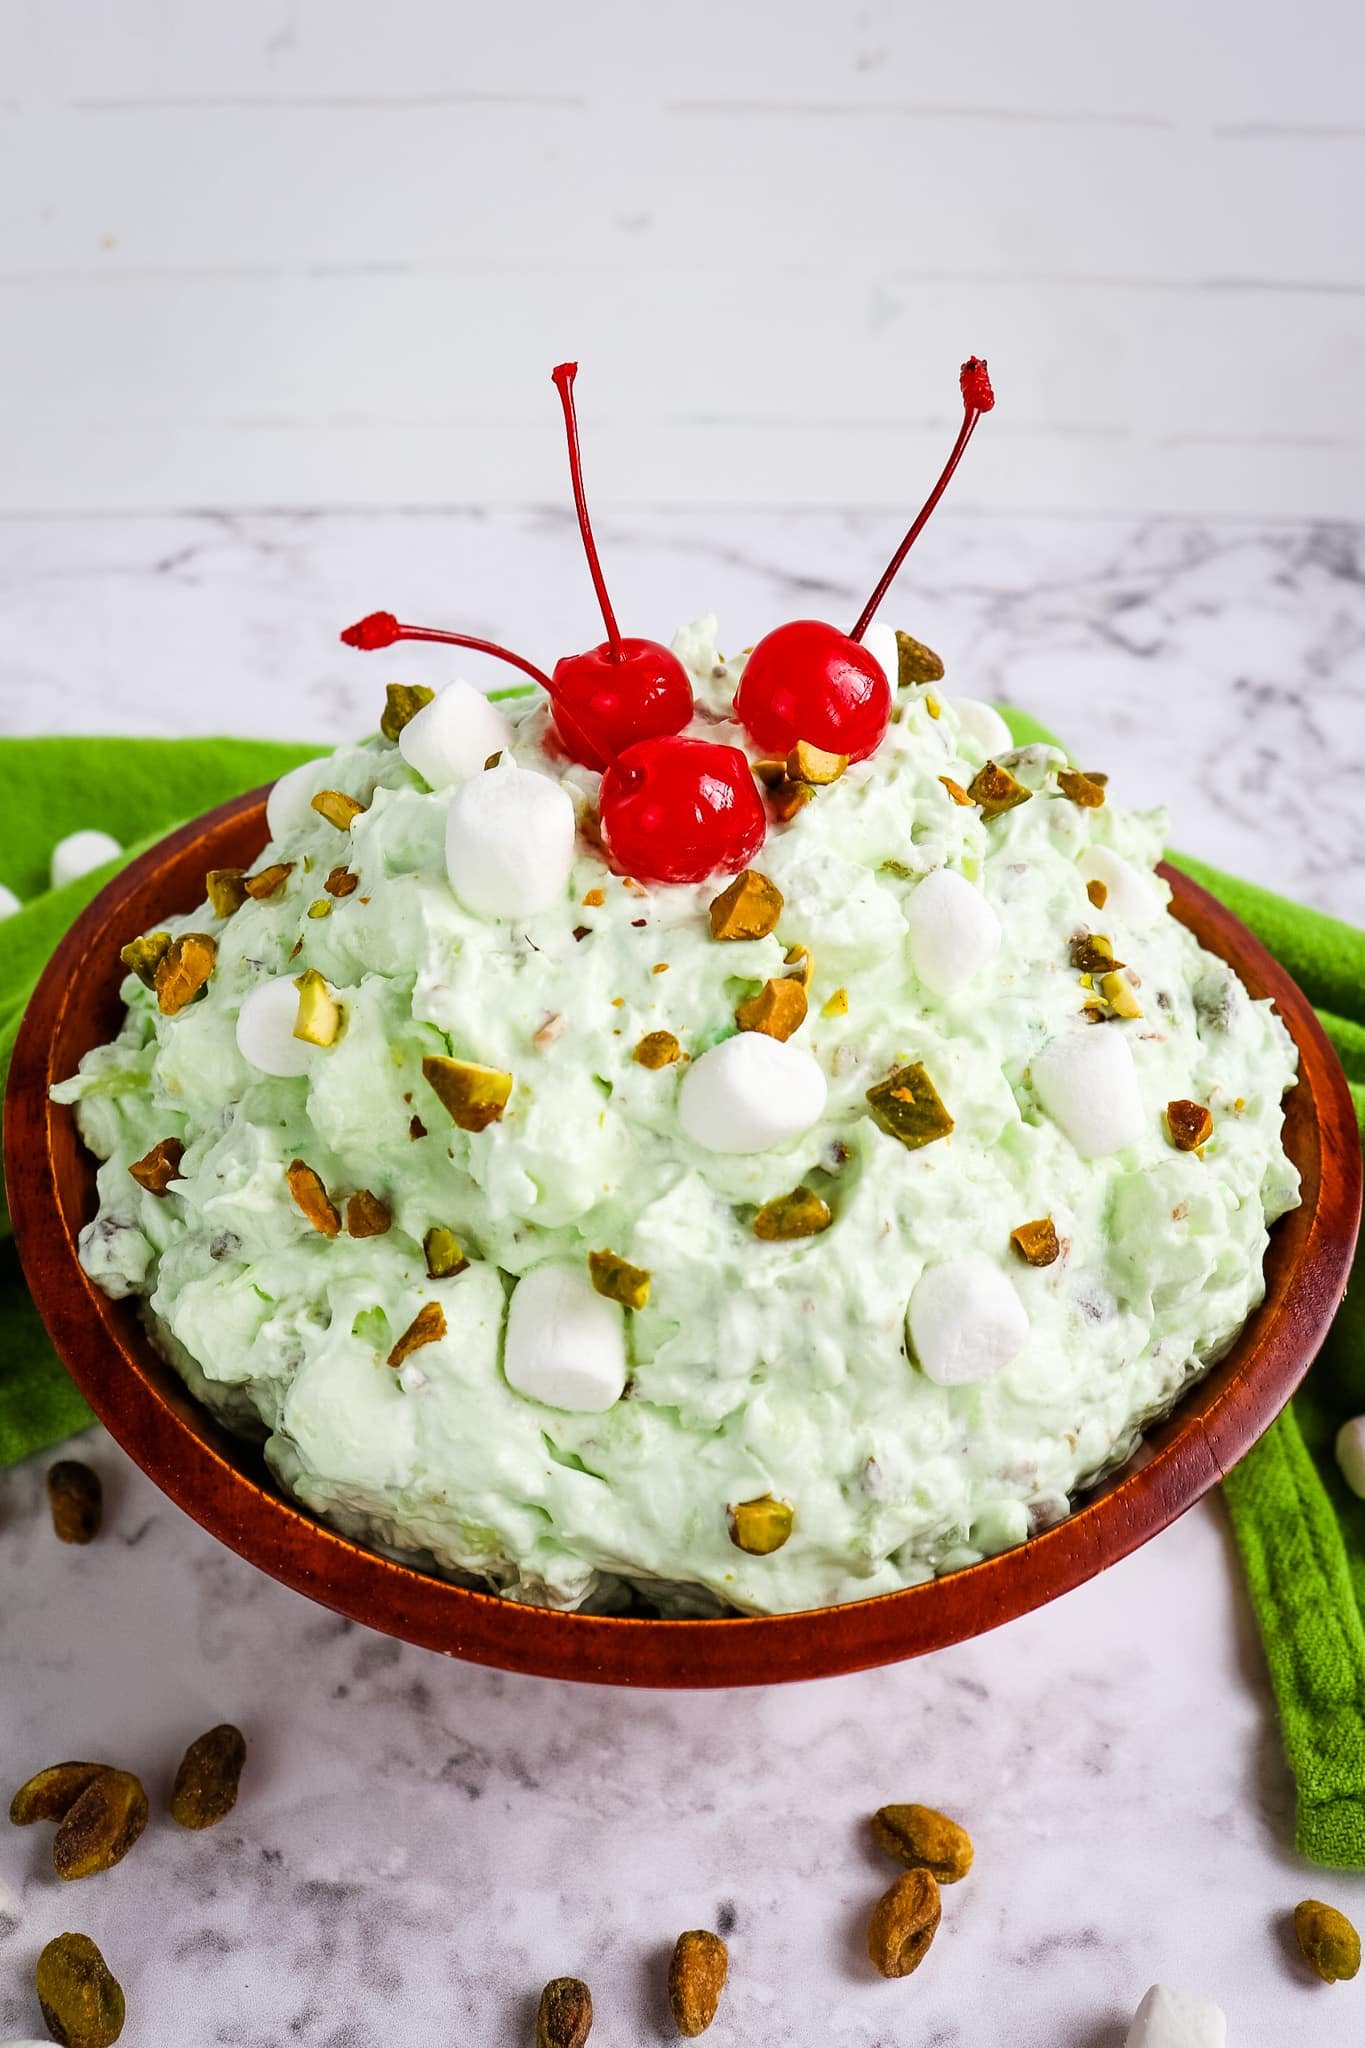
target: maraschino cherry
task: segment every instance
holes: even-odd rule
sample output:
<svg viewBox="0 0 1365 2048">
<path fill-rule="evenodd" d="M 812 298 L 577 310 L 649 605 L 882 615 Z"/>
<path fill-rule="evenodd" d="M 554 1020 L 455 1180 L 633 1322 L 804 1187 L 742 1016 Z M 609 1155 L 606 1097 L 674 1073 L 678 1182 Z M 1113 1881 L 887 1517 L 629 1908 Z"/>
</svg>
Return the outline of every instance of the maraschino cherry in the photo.
<svg viewBox="0 0 1365 2048">
<path fill-rule="evenodd" d="M 785 756 L 800 740 L 855 761 L 868 757 L 881 743 L 891 716 L 891 688 L 880 663 L 862 644 L 863 636 L 910 549 L 940 499 L 980 418 L 995 405 L 985 360 L 973 357 L 961 367 L 960 384 L 964 405 L 964 420 L 946 465 L 849 634 L 818 620 L 794 620 L 773 630 L 756 644 L 745 668 L 735 699 L 736 713 L 758 745 L 773 756 Z"/>
<path fill-rule="evenodd" d="M 682 663 L 667 647 L 653 640 L 621 636 L 603 576 L 587 510 L 573 391 L 577 363 L 560 364 L 551 372 L 563 407 L 574 499 L 585 554 L 607 632 L 607 640 L 585 653 L 561 658 L 554 667 L 552 691 L 555 723 L 571 756 L 596 770 L 635 741 L 679 733 L 691 721 L 694 706 L 691 685 Z"/>
<path fill-rule="evenodd" d="M 602 836 L 616 869 L 638 880 L 659 883 L 697 883 L 718 872 L 736 873 L 748 865 L 763 843 L 767 828 L 764 808 L 747 758 L 739 748 L 694 738 L 666 735 L 634 741 L 607 765 L 599 791 Z"/>
</svg>

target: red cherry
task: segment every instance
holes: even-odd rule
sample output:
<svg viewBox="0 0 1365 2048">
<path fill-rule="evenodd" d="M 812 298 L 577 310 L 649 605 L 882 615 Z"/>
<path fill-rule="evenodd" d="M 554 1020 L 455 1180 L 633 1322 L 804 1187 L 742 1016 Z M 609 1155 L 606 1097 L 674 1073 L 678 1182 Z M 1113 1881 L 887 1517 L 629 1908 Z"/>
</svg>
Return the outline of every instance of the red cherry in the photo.
<svg viewBox="0 0 1365 2048">
<path fill-rule="evenodd" d="M 694 707 L 690 681 L 680 660 L 660 642 L 620 634 L 605 584 L 587 510 L 573 390 L 578 364 L 565 362 L 551 372 L 563 408 L 574 497 L 582 541 L 609 638 L 586 653 L 561 658 L 554 670 L 554 720 L 572 757 L 597 770 L 635 740 L 679 733 L 691 720 Z"/>
<path fill-rule="evenodd" d="M 663 736 L 636 741 L 607 766 L 600 788 L 602 836 L 616 869 L 638 880 L 657 883 L 697 883 L 718 872 L 735 873 L 749 865 L 766 836 L 766 816 L 748 760 L 740 749 L 694 738 Z"/>
</svg>

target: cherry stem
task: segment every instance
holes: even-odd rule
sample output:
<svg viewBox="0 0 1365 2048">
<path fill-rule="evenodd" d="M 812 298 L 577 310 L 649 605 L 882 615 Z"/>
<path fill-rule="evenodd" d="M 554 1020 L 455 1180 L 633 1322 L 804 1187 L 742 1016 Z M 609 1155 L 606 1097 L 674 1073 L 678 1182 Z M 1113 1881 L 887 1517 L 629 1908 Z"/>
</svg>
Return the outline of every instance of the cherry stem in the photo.
<svg viewBox="0 0 1365 2048">
<path fill-rule="evenodd" d="M 959 462 L 984 411 L 991 409 L 994 403 L 987 378 L 985 362 L 974 358 L 963 368 L 961 379 L 964 402 L 963 422 L 949 457 L 932 490 L 892 558 L 849 635 L 854 642 L 860 643 L 911 548 L 936 507 Z M 978 402 L 982 397 L 990 399 L 987 405 Z"/>
<path fill-rule="evenodd" d="M 573 492 L 580 532 L 592 579 L 607 632 L 612 660 L 619 661 L 624 658 L 619 629 L 606 587 L 589 519 L 582 474 L 582 465 L 573 389 L 578 367 L 577 363 L 564 363 L 552 370 L 552 379 L 559 393 L 564 415 Z"/>
<path fill-rule="evenodd" d="M 519 669 L 542 686 L 554 698 L 555 690 L 551 677 L 528 660 L 496 643 L 474 636 L 401 624 L 387 614 L 375 614 L 342 632 L 341 638 L 344 643 L 368 652 L 402 641 L 430 642 L 453 645 L 490 655 Z"/>
</svg>

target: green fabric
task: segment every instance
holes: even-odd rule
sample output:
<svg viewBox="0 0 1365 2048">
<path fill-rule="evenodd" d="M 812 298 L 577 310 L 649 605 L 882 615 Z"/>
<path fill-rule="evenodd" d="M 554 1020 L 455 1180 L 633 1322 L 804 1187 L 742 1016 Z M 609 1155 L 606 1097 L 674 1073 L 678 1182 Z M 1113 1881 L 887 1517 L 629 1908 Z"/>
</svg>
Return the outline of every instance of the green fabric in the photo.
<svg viewBox="0 0 1365 2048">
<path fill-rule="evenodd" d="M 1365 1409 L 1365 1283 L 1359 1263 L 1348 1298 L 1310 1378 L 1291 1406 L 1226 1482 L 1226 1491 L 1282 1717 L 1286 1752 L 1298 1784 L 1298 1847 L 1311 1860 L 1341 1868 L 1365 1869 L 1365 1510 L 1341 1483 L 1331 1448 L 1340 1421 Z M 0 924 L 0 1083 L 31 986 L 58 937 L 119 863 L 57 891 L 42 893 L 50 847 L 65 833 L 91 824 L 109 830 L 135 853 L 183 820 L 310 757 L 317 749 L 238 741 L 60 739 L 0 740 L 0 775 L 11 799 L 0 855 L 0 878 L 26 900 L 23 911 Z M 1177 854 L 1178 863 L 1247 922 L 1305 990 L 1342 1058 L 1365 1130 L 1365 934 Z M 25 1292 L 11 1242 L 0 1242 L 0 1464 L 12 1462 L 83 1426 L 89 1412 L 60 1369 Z M 1007 716 L 1018 741 L 1051 737 L 1036 722 L 1012 710 Z"/>
</svg>

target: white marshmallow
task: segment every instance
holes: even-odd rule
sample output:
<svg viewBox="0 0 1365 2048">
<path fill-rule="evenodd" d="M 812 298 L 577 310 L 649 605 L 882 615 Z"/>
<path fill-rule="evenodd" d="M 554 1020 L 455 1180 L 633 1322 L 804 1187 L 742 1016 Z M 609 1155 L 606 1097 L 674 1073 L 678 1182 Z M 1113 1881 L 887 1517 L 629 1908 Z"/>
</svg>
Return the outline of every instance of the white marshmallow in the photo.
<svg viewBox="0 0 1365 2048">
<path fill-rule="evenodd" d="M 914 1353 L 924 1374 L 938 1385 L 951 1386 L 990 1378 L 1016 1356 L 1029 1336 L 1030 1322 L 1012 1282 L 998 1264 L 982 1253 L 969 1253 L 929 1266 L 913 1290 L 907 1313 L 907 1327 Z"/>
<path fill-rule="evenodd" d="M 687 1068 L 679 1091 L 678 1112 L 684 1134 L 695 1144 L 715 1153 L 742 1154 L 761 1152 L 790 1142 L 810 1128 L 823 1113 L 828 1087 L 821 1067 L 809 1052 L 759 1031 L 741 1032 L 708 1050 Z"/>
<path fill-rule="evenodd" d="M 506 717 L 474 686 L 458 680 L 442 690 L 401 728 L 397 744 L 404 759 L 433 789 L 445 788 L 483 771 L 489 757 L 510 745 L 511 729 Z"/>
<path fill-rule="evenodd" d="M 1014 748 L 1014 741 L 1006 721 L 992 705 L 981 700 L 954 697 L 949 700 L 956 715 L 961 735 L 989 757 Z"/>
<path fill-rule="evenodd" d="M 311 810 L 311 799 L 325 784 L 326 760 L 304 762 L 279 778 L 268 793 L 266 807 L 267 830 L 271 840 L 277 842 L 288 838 L 317 816 Z"/>
<path fill-rule="evenodd" d="M 899 650 L 894 629 L 889 625 L 875 620 L 866 630 L 862 644 L 879 662 L 887 676 L 890 685 L 893 691 L 899 686 Z"/>
<path fill-rule="evenodd" d="M 1126 2037 L 1125 2048 L 1226 2048 L 1226 2018 L 1221 2008 L 1199 1995 L 1163 1985 L 1153 1985 L 1138 2007 Z"/>
<path fill-rule="evenodd" d="M 1032 1062 L 1032 1080 L 1044 1108 L 1066 1134 L 1082 1157 L 1091 1158 L 1113 1153 L 1137 1142 L 1144 1133 L 1146 1121 L 1130 1048 L 1119 1024 L 1113 1022 L 1083 1025 L 1052 1040 Z"/>
<path fill-rule="evenodd" d="M 120 842 L 104 831 L 85 828 L 60 839 L 52 851 L 50 869 L 51 887 L 58 888 L 90 872 L 120 855 L 123 850 Z"/>
<path fill-rule="evenodd" d="M 1122 856 L 1104 846 L 1091 846 L 1080 855 L 1077 865 L 1083 881 L 1099 881 L 1107 891 L 1103 912 L 1135 930 L 1148 928 L 1160 918 L 1165 907 L 1156 883 Z"/>
<path fill-rule="evenodd" d="M 937 995 L 950 997 L 991 961 L 1000 944 L 1001 928 L 998 917 L 982 891 L 951 870 L 939 867 L 928 874 L 916 887 L 904 907 L 911 963 L 918 978 Z"/>
<path fill-rule="evenodd" d="M 464 906 L 479 915 L 498 918 L 529 917 L 546 910 L 563 897 L 574 856 L 576 823 L 572 801 L 562 784 L 504 761 L 498 768 L 474 775 L 456 789 L 449 803 L 446 837 L 446 865 L 451 884 Z"/>
<path fill-rule="evenodd" d="M 308 1071 L 312 1062 L 312 1046 L 293 1035 L 299 1008 L 299 991 L 293 977 L 285 976 L 259 984 L 244 1000 L 236 1022 L 236 1044 L 245 1059 L 262 1072 L 277 1077 L 296 1077 Z"/>
<path fill-rule="evenodd" d="M 596 1292 L 584 1265 L 551 1263 L 533 1268 L 519 1279 L 508 1309 L 504 1353 L 504 1372 L 515 1391 L 552 1407 L 579 1412 L 601 1412 L 613 1406 L 623 1393 L 627 1372 L 623 1307 Z"/>
<path fill-rule="evenodd" d="M 23 906 L 20 898 L 10 889 L 6 885 L 0 884 L 0 921 L 17 913 Z"/>
<path fill-rule="evenodd" d="M 1358 1416 L 1343 1424 L 1335 1439 L 1335 1454 L 1340 1471 L 1351 1491 L 1359 1497 L 1365 1500 L 1365 1416 Z"/>
</svg>

